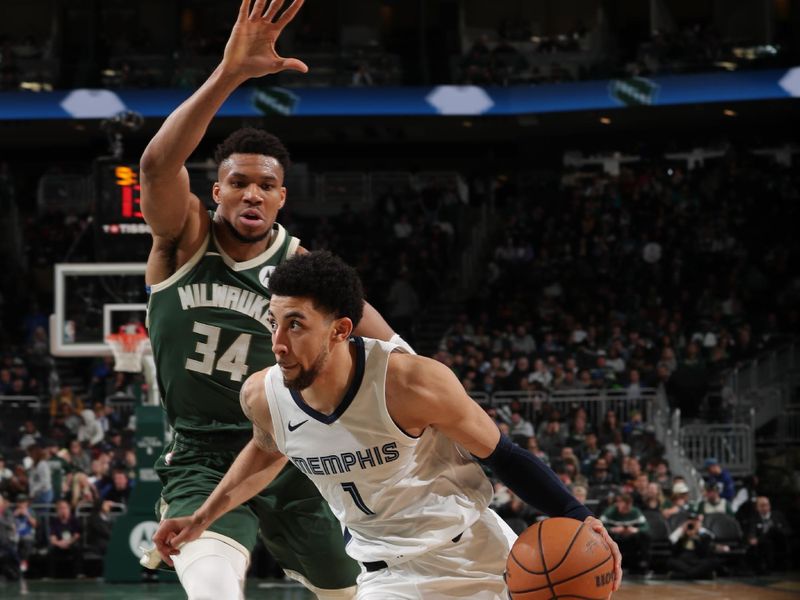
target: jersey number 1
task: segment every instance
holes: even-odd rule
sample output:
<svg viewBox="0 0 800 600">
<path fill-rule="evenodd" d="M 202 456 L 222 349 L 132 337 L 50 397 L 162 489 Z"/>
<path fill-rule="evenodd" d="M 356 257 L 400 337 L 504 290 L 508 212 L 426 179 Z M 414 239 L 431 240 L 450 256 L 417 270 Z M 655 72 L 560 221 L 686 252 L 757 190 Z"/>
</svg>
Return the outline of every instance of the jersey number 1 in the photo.
<svg viewBox="0 0 800 600">
<path fill-rule="evenodd" d="M 246 362 L 252 335 L 244 333 L 240 335 L 217 360 L 217 352 L 221 328 L 194 321 L 193 331 L 206 337 L 205 341 L 197 341 L 194 352 L 202 356 L 202 360 L 187 358 L 184 368 L 210 376 L 214 368 L 218 371 L 228 372 L 232 381 L 241 382 L 248 370 Z"/>
</svg>

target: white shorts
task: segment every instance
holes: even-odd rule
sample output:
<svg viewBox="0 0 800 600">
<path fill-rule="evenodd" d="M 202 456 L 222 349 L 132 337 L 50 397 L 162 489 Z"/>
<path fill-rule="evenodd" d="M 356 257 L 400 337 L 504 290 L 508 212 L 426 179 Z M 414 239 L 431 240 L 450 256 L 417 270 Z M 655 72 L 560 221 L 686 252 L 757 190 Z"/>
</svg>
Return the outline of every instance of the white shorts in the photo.
<svg viewBox="0 0 800 600">
<path fill-rule="evenodd" d="M 436 549 L 408 561 L 369 573 L 363 568 L 358 580 L 357 600 L 446 600 L 450 599 L 493 600 L 507 600 L 508 594 L 503 576 L 508 555 L 517 536 L 493 510 L 486 509 L 476 523 L 462 534 L 458 541 Z"/>
</svg>

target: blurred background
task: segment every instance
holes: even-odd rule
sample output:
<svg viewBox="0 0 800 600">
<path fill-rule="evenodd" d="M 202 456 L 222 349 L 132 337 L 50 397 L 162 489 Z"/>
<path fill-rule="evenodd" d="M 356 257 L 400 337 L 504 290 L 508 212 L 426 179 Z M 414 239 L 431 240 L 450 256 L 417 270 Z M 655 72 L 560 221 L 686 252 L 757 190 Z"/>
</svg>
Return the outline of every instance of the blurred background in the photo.
<svg viewBox="0 0 800 600">
<path fill-rule="evenodd" d="M 647 517 L 648 527 L 628 542 L 642 576 L 667 576 L 669 559 L 683 552 L 667 536 L 695 511 L 729 515 L 705 519 L 720 544 L 714 570 L 727 574 L 796 569 L 799 504 L 800 351 L 799 193 L 800 4 L 787 0 L 497 0 L 309 0 L 281 39 L 281 54 L 304 59 L 311 71 L 250 81 L 225 105 L 189 164 L 193 190 L 208 203 L 214 179 L 213 149 L 230 131 L 247 124 L 274 132 L 289 146 L 294 165 L 287 177 L 288 201 L 278 220 L 309 249 L 331 248 L 360 270 L 370 300 L 418 351 L 450 365 L 470 393 L 517 442 L 537 452 L 599 514 L 631 505 Z M 218 63 L 238 8 L 236 0 L 4 0 L 0 28 L 0 465 L 1 514 L 14 514 L 17 560 L 32 578 L 54 574 L 47 532 L 57 498 L 65 498 L 84 529 L 81 564 L 65 573 L 99 575 L 113 524 L 141 475 L 134 410 L 148 390 L 141 376 L 115 372 L 111 356 L 64 357 L 51 354 L 52 341 L 102 340 L 101 312 L 108 295 L 138 302 L 101 282 L 68 293 L 77 331 L 53 330 L 49 316 L 56 311 L 56 263 L 143 263 L 151 240 L 138 208 L 137 159 L 166 116 L 202 82 Z M 33 444 L 58 474 L 52 501 L 36 503 L 30 488 Z M 519 531 L 539 517 L 498 483 L 494 505 Z M 262 550 L 253 562 L 253 576 L 276 576 L 275 568 Z M 27 496 L 40 516 L 35 526 L 16 512 Z M 87 408 L 103 428 L 96 438 L 87 433 Z"/>
</svg>

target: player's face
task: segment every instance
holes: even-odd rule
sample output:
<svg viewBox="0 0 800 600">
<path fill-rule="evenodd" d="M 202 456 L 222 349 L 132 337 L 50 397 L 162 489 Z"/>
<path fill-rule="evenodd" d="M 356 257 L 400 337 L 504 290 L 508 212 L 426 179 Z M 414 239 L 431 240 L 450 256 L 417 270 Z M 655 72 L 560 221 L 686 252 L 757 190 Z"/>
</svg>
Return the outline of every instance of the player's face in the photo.
<svg viewBox="0 0 800 600">
<path fill-rule="evenodd" d="M 331 338 L 334 331 L 334 320 L 315 309 L 312 300 L 308 298 L 273 295 L 270 300 L 269 321 L 272 331 L 272 348 L 287 388 L 298 391 L 305 389 L 313 383 L 326 364 L 330 351 Z"/>
<path fill-rule="evenodd" d="M 234 238 L 243 243 L 256 243 L 267 238 L 276 219 L 278 212 L 285 202 L 286 190 L 283 186 L 284 171 L 279 162 L 273 157 L 257 154 L 234 153 L 220 164 L 218 172 L 219 181 L 214 184 L 213 196 L 218 205 L 217 212 Z"/>
</svg>

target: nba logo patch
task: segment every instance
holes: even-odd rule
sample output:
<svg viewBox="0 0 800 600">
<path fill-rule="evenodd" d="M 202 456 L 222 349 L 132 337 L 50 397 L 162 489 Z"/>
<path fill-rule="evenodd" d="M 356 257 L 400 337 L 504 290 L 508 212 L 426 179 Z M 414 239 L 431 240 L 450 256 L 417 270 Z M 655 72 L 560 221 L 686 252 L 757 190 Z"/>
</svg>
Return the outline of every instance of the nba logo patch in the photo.
<svg viewBox="0 0 800 600">
<path fill-rule="evenodd" d="M 259 273 L 259 280 L 261 284 L 262 284 L 264 288 L 268 288 L 269 279 L 272 273 L 275 269 L 275 266 L 264 266 Z"/>
</svg>

